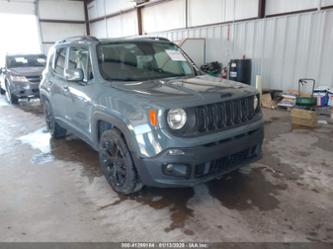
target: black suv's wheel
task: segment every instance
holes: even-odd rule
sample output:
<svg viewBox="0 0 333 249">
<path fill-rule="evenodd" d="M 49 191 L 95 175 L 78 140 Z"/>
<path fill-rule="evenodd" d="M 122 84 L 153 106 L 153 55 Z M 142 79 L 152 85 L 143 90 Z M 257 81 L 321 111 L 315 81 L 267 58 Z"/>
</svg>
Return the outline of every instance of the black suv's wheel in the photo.
<svg viewBox="0 0 333 249">
<path fill-rule="evenodd" d="M 11 90 L 9 86 L 8 85 L 7 83 L 6 85 L 6 98 L 8 102 L 8 103 L 13 104 L 18 104 L 18 97 L 11 93 Z"/>
<path fill-rule="evenodd" d="M 46 125 L 52 136 L 52 137 L 56 139 L 65 137 L 67 133 L 66 129 L 62 128 L 56 121 L 54 117 L 50 103 L 48 101 L 44 101 L 43 103 L 43 107 L 44 111 Z"/>
<path fill-rule="evenodd" d="M 103 172 L 108 182 L 115 192 L 122 194 L 127 195 L 141 190 L 143 186 L 139 180 L 130 153 L 126 144 L 120 133 L 116 129 L 104 131 L 101 136 L 99 148 L 99 152 L 100 164 Z"/>
</svg>

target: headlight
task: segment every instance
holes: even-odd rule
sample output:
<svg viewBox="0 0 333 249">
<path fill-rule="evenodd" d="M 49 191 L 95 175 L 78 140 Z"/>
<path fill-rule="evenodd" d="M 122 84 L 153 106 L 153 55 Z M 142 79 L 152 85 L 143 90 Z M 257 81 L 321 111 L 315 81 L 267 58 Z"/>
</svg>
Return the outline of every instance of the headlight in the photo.
<svg viewBox="0 0 333 249">
<path fill-rule="evenodd" d="M 257 110 L 259 104 L 259 100 L 257 96 L 255 96 L 254 99 L 254 107 L 253 105 L 255 111 L 256 110 Z"/>
<path fill-rule="evenodd" d="M 10 76 L 11 80 L 17 82 L 29 82 L 26 77 L 22 76 Z"/>
<path fill-rule="evenodd" d="M 178 108 L 176 109 L 172 109 L 168 111 L 167 120 L 167 122 L 170 128 L 174 130 L 178 130 L 182 129 L 185 125 L 187 120 L 187 115 L 184 109 Z"/>
</svg>

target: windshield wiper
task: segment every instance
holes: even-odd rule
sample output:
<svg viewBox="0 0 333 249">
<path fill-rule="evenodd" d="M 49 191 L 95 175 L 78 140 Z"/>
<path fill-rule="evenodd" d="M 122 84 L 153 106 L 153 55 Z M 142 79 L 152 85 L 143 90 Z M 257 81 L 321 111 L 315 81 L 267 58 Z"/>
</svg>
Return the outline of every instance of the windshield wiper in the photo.
<svg viewBox="0 0 333 249">
<path fill-rule="evenodd" d="M 132 78 L 107 78 L 108 81 L 120 81 L 124 82 L 129 81 L 139 81 L 141 80 L 137 80 Z"/>
<path fill-rule="evenodd" d="M 148 70 L 151 71 L 165 74 L 165 76 L 172 77 L 182 77 L 187 75 L 183 74 L 176 74 L 169 72 L 166 71 L 160 68 L 155 68 Z"/>
</svg>

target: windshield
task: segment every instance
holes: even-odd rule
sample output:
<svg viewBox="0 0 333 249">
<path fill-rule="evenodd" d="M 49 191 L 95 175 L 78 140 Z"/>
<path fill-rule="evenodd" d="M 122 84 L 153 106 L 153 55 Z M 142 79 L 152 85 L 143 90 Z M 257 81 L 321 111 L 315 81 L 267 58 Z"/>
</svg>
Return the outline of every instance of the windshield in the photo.
<svg viewBox="0 0 333 249">
<path fill-rule="evenodd" d="M 28 67 L 45 67 L 46 63 L 46 56 L 44 55 L 30 55 L 26 56 L 11 56 L 7 57 L 7 67 L 9 68 Z"/>
<path fill-rule="evenodd" d="M 193 76 L 195 73 L 192 66 L 184 56 L 182 52 L 178 47 L 171 43 L 149 42 L 124 42 L 120 43 L 112 43 L 99 45 L 97 49 L 99 65 L 102 76 L 107 80 L 132 81 L 142 81 L 151 79 L 155 79 L 171 77 Z"/>
</svg>

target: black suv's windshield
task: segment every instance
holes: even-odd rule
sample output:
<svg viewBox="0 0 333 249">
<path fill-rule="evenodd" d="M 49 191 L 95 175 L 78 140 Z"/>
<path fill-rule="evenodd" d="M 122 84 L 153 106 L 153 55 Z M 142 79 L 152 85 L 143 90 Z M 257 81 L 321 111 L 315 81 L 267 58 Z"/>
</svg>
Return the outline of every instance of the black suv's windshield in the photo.
<svg viewBox="0 0 333 249">
<path fill-rule="evenodd" d="M 97 50 L 98 56 L 99 66 L 102 76 L 107 80 L 132 81 L 139 81 L 171 77 L 193 76 L 195 73 L 192 66 L 184 56 L 179 48 L 173 44 L 169 43 L 155 42 L 146 42 L 126 42 L 102 44 L 98 46 Z"/>
<path fill-rule="evenodd" d="M 46 56 L 44 55 L 27 55 L 23 56 L 8 56 L 7 59 L 7 67 L 9 68 L 28 67 L 44 67 L 46 64 Z"/>
</svg>

